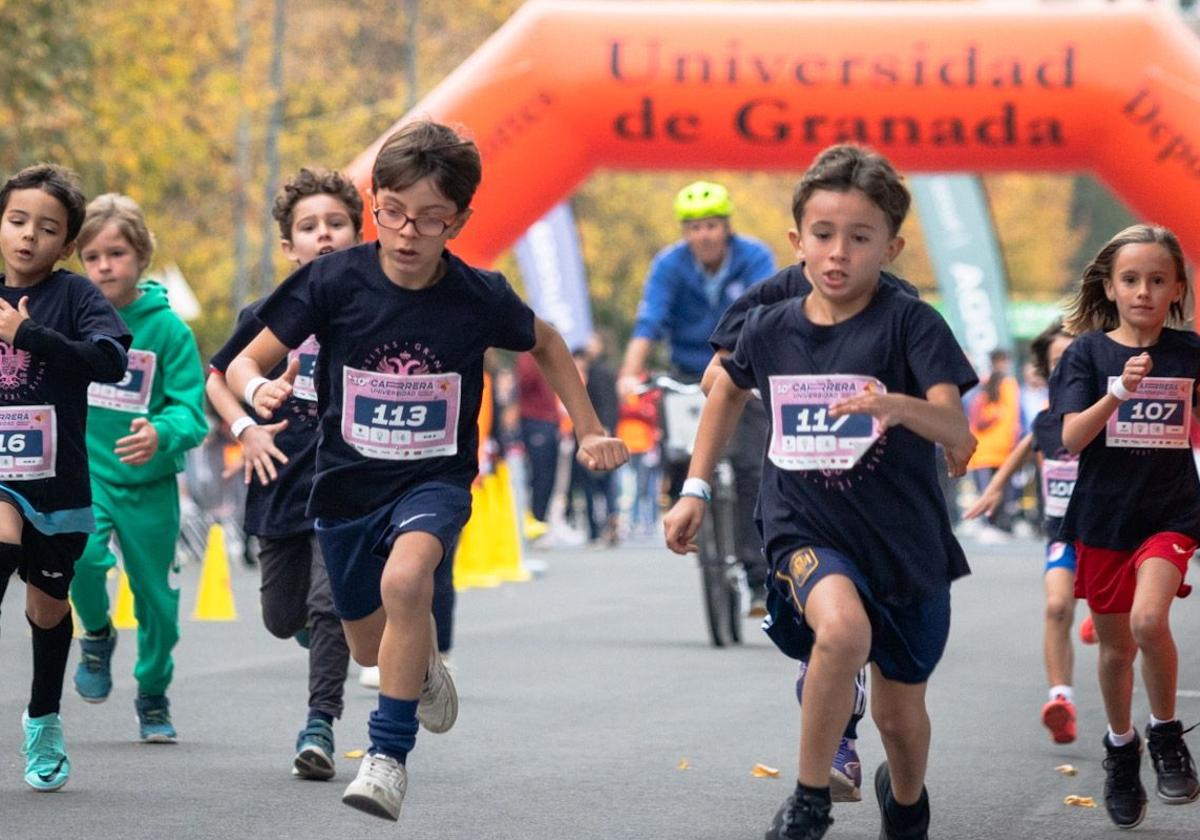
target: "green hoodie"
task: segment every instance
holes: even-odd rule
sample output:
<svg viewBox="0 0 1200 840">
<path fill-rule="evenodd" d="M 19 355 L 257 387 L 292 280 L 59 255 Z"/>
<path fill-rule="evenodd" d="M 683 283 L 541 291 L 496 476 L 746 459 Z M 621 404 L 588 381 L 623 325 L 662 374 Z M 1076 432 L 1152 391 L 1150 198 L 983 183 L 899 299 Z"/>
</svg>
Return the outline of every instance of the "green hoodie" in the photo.
<svg viewBox="0 0 1200 840">
<path fill-rule="evenodd" d="M 184 453 L 202 442 L 209 430 L 203 409 L 204 391 L 204 370 L 191 329 L 169 308 L 166 288 L 148 280 L 138 285 L 143 294 L 118 311 L 133 335 L 126 378 L 116 385 L 91 384 L 88 395 L 87 443 L 91 473 L 97 479 L 116 485 L 146 484 L 180 472 L 184 467 Z M 121 463 L 114 451 L 117 440 L 131 434 L 131 422 L 138 417 L 148 417 L 158 433 L 158 450 L 148 463 L 133 466 Z"/>
</svg>

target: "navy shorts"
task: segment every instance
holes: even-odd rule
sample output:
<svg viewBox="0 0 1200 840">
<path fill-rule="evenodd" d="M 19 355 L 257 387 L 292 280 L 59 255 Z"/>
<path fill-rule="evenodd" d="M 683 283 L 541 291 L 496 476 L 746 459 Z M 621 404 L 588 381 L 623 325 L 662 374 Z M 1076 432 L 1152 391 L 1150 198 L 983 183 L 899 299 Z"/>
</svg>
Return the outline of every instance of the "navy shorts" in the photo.
<svg viewBox="0 0 1200 840">
<path fill-rule="evenodd" d="M 765 632 L 782 652 L 795 659 L 808 661 L 816 637 L 803 617 L 804 604 L 813 587 L 827 575 L 838 574 L 849 578 L 857 589 L 871 625 L 872 637 L 869 659 L 887 679 L 908 684 L 926 683 L 943 654 L 948 637 L 950 621 L 950 587 L 905 606 L 886 604 L 875 598 L 864 576 L 847 557 L 831 548 L 802 547 L 772 559 L 768 595 L 768 616 L 763 625 Z"/>
<path fill-rule="evenodd" d="M 395 500 L 362 517 L 353 519 L 317 518 L 315 530 L 325 561 L 336 611 L 343 620 L 357 620 L 367 617 L 382 606 L 380 585 L 384 568 L 394 542 L 401 534 L 416 531 L 428 533 L 438 538 L 443 548 L 442 564 L 451 562 L 459 536 L 471 513 L 471 493 L 465 488 L 444 483 L 429 482 L 415 486 Z"/>
</svg>

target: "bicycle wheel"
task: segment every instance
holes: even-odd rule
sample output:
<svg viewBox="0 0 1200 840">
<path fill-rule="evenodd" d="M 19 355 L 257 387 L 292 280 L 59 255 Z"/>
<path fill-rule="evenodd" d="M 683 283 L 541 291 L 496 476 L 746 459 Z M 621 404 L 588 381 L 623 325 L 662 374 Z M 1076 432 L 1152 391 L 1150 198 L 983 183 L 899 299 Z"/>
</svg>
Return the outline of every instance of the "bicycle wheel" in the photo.
<svg viewBox="0 0 1200 840">
<path fill-rule="evenodd" d="M 731 644 L 741 644 L 742 598 L 741 571 L 737 553 L 736 510 L 736 501 L 731 468 L 717 470 L 712 509 L 717 564 L 720 570 L 719 595 L 720 623 L 723 629 L 723 637 Z"/>
<path fill-rule="evenodd" d="M 727 617 L 727 591 L 723 558 L 719 555 L 714 526 L 710 517 L 706 517 L 698 534 L 699 560 L 705 618 L 711 644 L 715 647 L 724 647 L 727 640 L 729 624 Z"/>
</svg>

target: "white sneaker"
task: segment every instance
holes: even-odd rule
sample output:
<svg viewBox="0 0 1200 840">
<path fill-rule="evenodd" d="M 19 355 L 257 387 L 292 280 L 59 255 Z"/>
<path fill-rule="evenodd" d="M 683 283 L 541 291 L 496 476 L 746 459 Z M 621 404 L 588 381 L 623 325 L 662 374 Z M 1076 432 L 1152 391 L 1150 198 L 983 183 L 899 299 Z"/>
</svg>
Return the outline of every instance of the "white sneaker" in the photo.
<svg viewBox="0 0 1200 840">
<path fill-rule="evenodd" d="M 372 689 L 379 689 L 380 683 L 379 667 L 375 666 L 365 666 L 361 668 L 359 676 L 359 682 L 361 686 Z"/>
<path fill-rule="evenodd" d="M 976 538 L 976 542 L 982 545 L 1003 545 L 1012 542 L 1012 537 L 1001 529 L 994 526 L 988 525 L 981 530 Z"/>
<path fill-rule="evenodd" d="M 436 623 L 431 615 L 431 639 L 426 678 L 422 687 L 417 710 L 417 717 L 420 722 L 429 732 L 437 734 L 443 733 L 451 729 L 456 720 L 458 712 L 458 697 L 452 677 L 437 648 Z"/>
<path fill-rule="evenodd" d="M 364 757 L 356 777 L 345 789 L 342 799 L 343 803 L 371 815 L 397 821 L 407 786 L 407 769 L 392 757 L 380 754 L 371 754 Z"/>
</svg>

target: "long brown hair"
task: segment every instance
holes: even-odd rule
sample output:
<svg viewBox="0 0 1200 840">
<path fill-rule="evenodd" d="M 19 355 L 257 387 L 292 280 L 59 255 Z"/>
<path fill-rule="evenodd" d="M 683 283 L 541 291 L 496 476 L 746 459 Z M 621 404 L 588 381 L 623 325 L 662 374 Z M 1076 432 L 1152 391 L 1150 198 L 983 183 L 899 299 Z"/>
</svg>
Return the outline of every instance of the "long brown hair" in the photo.
<svg viewBox="0 0 1200 840">
<path fill-rule="evenodd" d="M 1183 283 L 1183 296 L 1170 307 L 1168 323 L 1182 324 L 1185 320 L 1185 306 L 1188 288 L 1188 282 L 1183 252 L 1175 235 L 1168 229 L 1159 225 L 1135 224 L 1122 230 L 1106 243 L 1083 271 L 1079 288 L 1068 309 L 1064 322 L 1067 331 L 1075 335 L 1094 330 L 1110 331 L 1121 325 L 1116 304 L 1106 297 L 1105 283 L 1111 281 L 1116 255 L 1122 247 L 1132 244 L 1158 244 L 1167 250 L 1174 263 L 1178 282 Z"/>
</svg>

